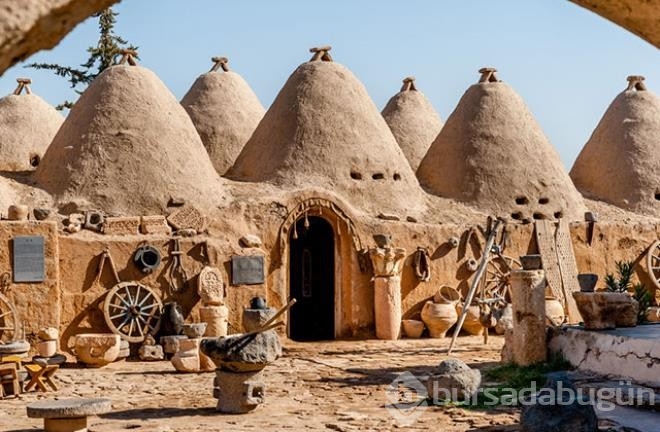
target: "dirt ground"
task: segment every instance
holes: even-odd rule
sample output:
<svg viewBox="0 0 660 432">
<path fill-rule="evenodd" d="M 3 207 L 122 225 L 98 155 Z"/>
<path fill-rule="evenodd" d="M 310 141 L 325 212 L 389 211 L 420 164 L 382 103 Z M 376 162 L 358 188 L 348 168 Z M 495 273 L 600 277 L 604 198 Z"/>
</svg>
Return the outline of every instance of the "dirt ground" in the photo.
<svg viewBox="0 0 660 432">
<path fill-rule="evenodd" d="M 418 376 L 428 375 L 446 355 L 443 351 L 448 346 L 450 338 L 391 341 L 336 341 L 325 343 L 303 343 L 285 342 L 285 355 L 266 369 L 266 402 L 251 413 L 242 415 L 224 415 L 215 411 L 216 400 L 212 396 L 213 373 L 185 374 L 176 373 L 169 362 L 145 362 L 127 361 L 117 362 L 100 369 L 66 368 L 57 373 L 58 392 L 41 393 L 29 392 L 18 397 L 0 400 L 0 430 L 10 432 L 39 430 L 42 426 L 42 420 L 26 418 L 26 405 L 41 399 L 78 397 L 106 397 L 112 399 L 113 413 L 91 418 L 89 431 L 106 432 L 128 430 L 143 432 L 329 430 L 342 431 L 435 430 L 441 425 L 443 432 L 468 431 L 517 431 L 518 412 L 509 408 L 498 408 L 487 411 L 466 410 L 455 407 L 428 407 L 412 425 L 403 427 L 390 413 L 392 405 L 387 396 L 388 385 L 402 372 L 409 371 Z M 485 347 L 481 337 L 460 337 L 453 355 L 482 370 L 497 363 L 503 340 L 493 336 Z"/>
</svg>

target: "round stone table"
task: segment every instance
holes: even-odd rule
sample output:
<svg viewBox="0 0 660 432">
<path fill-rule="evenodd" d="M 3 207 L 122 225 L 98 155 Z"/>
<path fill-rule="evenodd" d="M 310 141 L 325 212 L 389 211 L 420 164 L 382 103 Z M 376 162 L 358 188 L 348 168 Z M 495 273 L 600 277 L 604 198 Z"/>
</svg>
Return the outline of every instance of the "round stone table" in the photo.
<svg viewBox="0 0 660 432">
<path fill-rule="evenodd" d="M 111 403 L 110 399 L 102 398 L 81 398 L 79 399 L 73 399 L 51 400 L 37 402 L 27 406 L 27 416 L 30 418 L 44 418 L 44 430 L 47 432 L 87 432 L 87 416 L 108 413 L 111 409 Z"/>
</svg>

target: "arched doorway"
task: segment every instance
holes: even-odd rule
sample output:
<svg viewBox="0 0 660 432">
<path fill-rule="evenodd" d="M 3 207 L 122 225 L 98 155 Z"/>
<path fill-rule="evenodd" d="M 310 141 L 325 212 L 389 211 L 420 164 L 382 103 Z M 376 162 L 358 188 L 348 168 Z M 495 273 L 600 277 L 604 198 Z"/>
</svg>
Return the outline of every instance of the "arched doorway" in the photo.
<svg viewBox="0 0 660 432">
<path fill-rule="evenodd" d="M 294 340 L 304 341 L 333 339 L 335 326 L 335 263 L 334 230 L 330 223 L 320 216 L 305 216 L 296 221 L 289 235 L 290 246 L 289 273 L 289 292 L 290 298 L 296 298 L 297 302 L 291 309 L 289 313 L 289 337 Z"/>
</svg>

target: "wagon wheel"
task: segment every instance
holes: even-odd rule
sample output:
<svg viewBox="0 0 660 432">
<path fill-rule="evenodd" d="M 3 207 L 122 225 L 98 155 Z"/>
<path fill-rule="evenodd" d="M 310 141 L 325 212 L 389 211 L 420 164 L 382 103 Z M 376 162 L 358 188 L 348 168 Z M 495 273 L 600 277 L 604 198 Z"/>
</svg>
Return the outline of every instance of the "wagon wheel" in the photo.
<svg viewBox="0 0 660 432">
<path fill-rule="evenodd" d="M 649 275 L 657 289 L 660 289 L 660 239 L 659 241 L 654 242 L 649 249 L 647 256 L 647 268 Z"/>
<path fill-rule="evenodd" d="M 162 303 L 160 299 L 150 288 L 135 281 L 117 283 L 108 293 L 105 300 L 103 310 L 106 323 L 112 332 L 119 335 L 125 340 L 132 343 L 142 342 L 148 334 L 155 334 L 160 326 L 160 316 L 162 308 Z"/>
<path fill-rule="evenodd" d="M 0 343 L 6 343 L 18 340 L 18 336 L 19 322 L 17 312 L 12 302 L 2 294 L 0 294 Z"/>
<path fill-rule="evenodd" d="M 501 297 L 510 303 L 511 302 L 510 285 L 510 274 L 512 270 L 522 268 L 519 261 L 505 255 L 500 254 L 489 259 L 486 269 L 482 284 L 482 293 L 485 298 L 490 298 Z"/>
</svg>

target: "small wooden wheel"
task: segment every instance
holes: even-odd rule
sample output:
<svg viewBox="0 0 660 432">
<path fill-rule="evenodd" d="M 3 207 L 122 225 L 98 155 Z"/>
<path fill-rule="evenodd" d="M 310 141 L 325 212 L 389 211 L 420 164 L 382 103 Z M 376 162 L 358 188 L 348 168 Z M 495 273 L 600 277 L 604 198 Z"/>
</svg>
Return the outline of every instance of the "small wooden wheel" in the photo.
<svg viewBox="0 0 660 432">
<path fill-rule="evenodd" d="M 651 245 L 647 254 L 647 269 L 650 276 L 656 288 L 656 289 L 660 289 L 660 239 Z"/>
<path fill-rule="evenodd" d="M 510 284 L 510 274 L 512 270 L 521 268 L 521 263 L 513 258 L 504 255 L 497 255 L 489 259 L 483 279 L 483 283 L 482 287 L 485 298 L 490 298 L 501 297 L 507 302 L 511 303 Z"/>
<path fill-rule="evenodd" d="M 18 336 L 19 322 L 17 312 L 12 302 L 7 297 L 0 293 L 0 343 L 6 343 L 18 340 Z"/>
<path fill-rule="evenodd" d="M 112 332 L 119 335 L 125 340 L 132 343 L 143 342 L 147 334 L 155 334 L 160 326 L 160 316 L 162 308 L 162 302 L 152 289 L 135 281 L 118 283 L 108 293 L 105 300 L 103 310 L 106 323 Z"/>
</svg>

